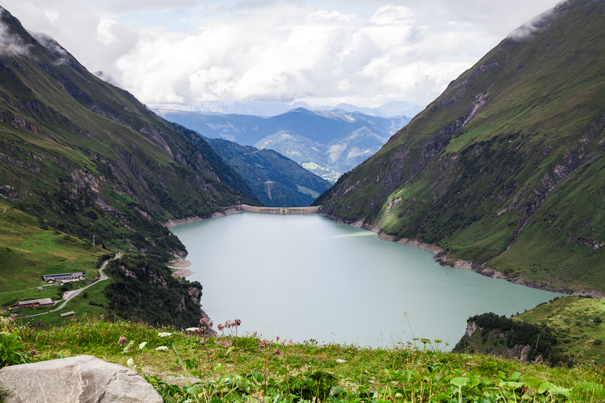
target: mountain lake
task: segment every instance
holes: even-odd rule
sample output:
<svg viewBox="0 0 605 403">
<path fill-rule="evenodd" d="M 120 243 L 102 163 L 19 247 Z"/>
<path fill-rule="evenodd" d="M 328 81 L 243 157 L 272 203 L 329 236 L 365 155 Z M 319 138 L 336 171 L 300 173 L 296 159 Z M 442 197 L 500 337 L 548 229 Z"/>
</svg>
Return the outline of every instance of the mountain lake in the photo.
<svg viewBox="0 0 605 403">
<path fill-rule="evenodd" d="M 187 279 L 200 282 L 204 288 L 202 300 L 203 308 L 216 324 L 237 318 L 243 320 L 238 334 L 258 332 L 264 338 L 280 337 L 301 342 L 313 339 L 320 343 L 342 343 L 376 347 L 389 347 L 418 338 L 439 339 L 451 349 L 465 332 L 467 319 L 471 316 L 487 312 L 510 316 L 562 295 L 483 276 L 468 269 L 445 268 L 434 261 L 431 253 L 417 248 L 381 240 L 375 233 L 333 221 L 318 215 L 282 215 L 243 213 L 230 216 L 183 224 L 171 228 L 187 248 L 193 274 Z"/>
</svg>

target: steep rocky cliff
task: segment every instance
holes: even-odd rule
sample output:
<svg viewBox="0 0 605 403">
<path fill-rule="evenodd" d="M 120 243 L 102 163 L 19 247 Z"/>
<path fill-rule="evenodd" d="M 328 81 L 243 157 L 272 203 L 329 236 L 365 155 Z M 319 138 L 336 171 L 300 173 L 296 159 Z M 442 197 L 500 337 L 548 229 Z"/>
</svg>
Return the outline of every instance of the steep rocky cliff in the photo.
<svg viewBox="0 0 605 403">
<path fill-rule="evenodd" d="M 605 131 L 605 2 L 601 0 L 569 0 L 533 20 L 532 30 L 519 29 L 505 39 L 474 66 L 452 82 L 442 94 L 404 128 L 394 135 L 378 153 L 340 179 L 336 185 L 317 200 L 327 214 L 348 222 L 362 221 L 380 229 L 386 234 L 437 245 L 445 251 L 444 260 L 471 260 L 486 273 L 496 274 L 495 269 L 510 280 L 570 291 L 584 289 L 605 290 L 605 260 L 602 255 L 605 244 Z"/>
</svg>

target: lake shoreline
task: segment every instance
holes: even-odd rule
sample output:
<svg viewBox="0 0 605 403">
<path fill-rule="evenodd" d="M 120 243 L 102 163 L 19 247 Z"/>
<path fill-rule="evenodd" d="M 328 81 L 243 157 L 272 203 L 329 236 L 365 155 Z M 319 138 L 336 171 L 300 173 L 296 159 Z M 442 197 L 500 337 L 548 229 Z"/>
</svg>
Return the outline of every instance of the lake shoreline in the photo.
<svg viewBox="0 0 605 403">
<path fill-rule="evenodd" d="M 562 288 L 545 285 L 532 280 L 523 279 L 516 275 L 509 275 L 489 267 L 484 264 L 474 262 L 466 260 L 457 260 L 452 262 L 449 258 L 449 254 L 439 246 L 425 243 L 414 239 L 406 238 L 402 238 L 387 234 L 379 227 L 368 224 L 361 220 L 355 221 L 347 219 L 328 213 L 320 208 L 317 214 L 336 222 L 349 225 L 376 233 L 381 240 L 389 241 L 418 248 L 429 252 L 433 254 L 435 259 L 441 266 L 453 268 L 470 269 L 484 276 L 499 279 L 503 279 L 509 282 L 540 290 L 561 293 L 576 296 L 586 296 L 598 299 L 605 299 L 605 294 L 594 290 L 572 290 L 568 288 Z M 181 224 L 228 216 L 245 212 L 241 208 L 233 207 L 204 215 L 189 217 L 181 219 L 170 220 L 164 224 L 168 228 Z M 174 275 L 180 277 L 185 278 L 190 276 L 195 273 L 191 269 L 187 269 L 190 263 L 184 267 L 182 262 L 176 268 Z"/>
<path fill-rule="evenodd" d="M 213 212 L 205 215 L 195 216 L 179 219 L 169 220 L 163 225 L 168 228 L 169 228 L 174 226 L 192 222 L 200 221 L 215 218 L 223 217 L 244 212 L 241 208 L 234 207 L 230 207 L 225 209 Z"/>
<path fill-rule="evenodd" d="M 486 266 L 487 265 L 465 260 L 458 260 L 451 262 L 449 258 L 449 254 L 439 246 L 425 243 L 417 240 L 385 234 L 383 230 L 379 227 L 368 224 L 361 220 L 355 221 L 347 219 L 331 214 L 320 208 L 318 214 L 333 221 L 349 225 L 376 233 L 380 239 L 414 247 L 430 252 L 434 255 L 434 260 L 444 267 L 470 269 L 481 275 L 492 278 L 503 279 L 509 282 L 540 290 L 561 293 L 576 296 L 593 297 L 591 298 L 601 299 L 605 298 L 605 294 L 594 290 L 583 290 L 575 291 L 568 288 L 562 288 L 545 285 L 534 281 L 521 278 L 517 275 L 508 275 L 499 271 Z"/>
<path fill-rule="evenodd" d="M 548 301 L 561 295 L 536 289 L 516 286 L 510 282 L 496 281 L 468 270 L 448 270 L 436 264 L 432 253 L 428 254 L 418 248 L 406 248 L 384 242 L 371 232 L 347 225 L 342 225 L 318 215 L 290 216 L 259 214 L 237 214 L 222 220 L 213 220 L 172 227 L 171 231 L 183 242 L 190 254 L 184 257 L 192 262 L 190 269 L 197 272 L 187 279 L 204 284 L 203 306 L 207 313 L 219 322 L 238 317 L 246 324 L 239 330 L 262 333 L 266 338 L 287 335 L 304 339 L 389 347 L 412 338 L 410 324 L 415 334 L 425 338 L 446 340 L 452 345 L 459 341 L 468 317 L 488 311 L 508 316 Z M 362 329 L 357 325 L 358 317 L 368 317 Z"/>
</svg>

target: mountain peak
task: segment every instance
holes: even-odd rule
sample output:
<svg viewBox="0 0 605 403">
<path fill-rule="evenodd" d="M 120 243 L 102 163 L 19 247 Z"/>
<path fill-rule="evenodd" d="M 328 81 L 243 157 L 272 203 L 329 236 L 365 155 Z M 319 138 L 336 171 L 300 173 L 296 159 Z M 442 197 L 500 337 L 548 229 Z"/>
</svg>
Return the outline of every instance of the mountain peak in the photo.
<svg viewBox="0 0 605 403">
<path fill-rule="evenodd" d="M 304 107 L 297 107 L 286 112 L 285 114 L 294 113 L 315 114 L 314 113 L 314 112 Z"/>
</svg>

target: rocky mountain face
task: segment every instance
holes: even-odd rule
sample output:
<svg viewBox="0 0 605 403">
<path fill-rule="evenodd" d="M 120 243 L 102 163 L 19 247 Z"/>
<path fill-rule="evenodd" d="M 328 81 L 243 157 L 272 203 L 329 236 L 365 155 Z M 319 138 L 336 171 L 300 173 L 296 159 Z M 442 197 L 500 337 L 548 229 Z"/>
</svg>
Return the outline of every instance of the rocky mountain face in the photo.
<svg viewBox="0 0 605 403">
<path fill-rule="evenodd" d="M 241 175 L 252 188 L 256 196 L 265 206 L 274 207 L 291 207 L 308 206 L 322 193 L 331 187 L 331 183 L 320 177 L 306 170 L 295 162 L 272 150 L 262 149 L 260 150 L 250 146 L 243 146 L 227 140 L 219 139 L 208 139 L 211 147 Z"/>
<path fill-rule="evenodd" d="M 443 94 L 390 139 L 379 152 L 339 180 L 337 184 L 317 200 L 327 214 L 347 222 L 362 221 L 396 238 L 409 238 L 439 246 L 445 250 L 443 261 L 470 260 L 486 272 L 535 286 L 571 291 L 582 289 L 605 290 L 605 184 L 605 52 L 605 2 L 601 0 L 571 0 L 560 4 L 534 21 L 535 30 L 519 29 L 506 38 L 475 65 L 450 84 Z"/>
<path fill-rule="evenodd" d="M 203 136 L 209 138 L 220 138 L 232 141 L 242 145 L 274 150 L 298 163 L 306 169 L 327 180 L 335 181 L 342 173 L 351 169 L 368 158 L 381 148 L 393 133 L 409 122 L 409 118 L 402 116 L 387 118 L 366 115 L 362 113 L 342 110 L 327 111 L 319 110 L 312 111 L 302 108 L 298 108 L 270 118 L 246 115 L 200 114 L 202 113 L 170 110 L 158 110 L 157 112 L 167 119 L 199 132 Z"/>
<path fill-rule="evenodd" d="M 31 36 L 8 11 L 1 9 L 0 14 L 0 186 L 0 195 L 13 206 L 37 218 L 43 228 L 52 228 L 90 240 L 96 234 L 96 243 L 108 247 L 129 248 L 163 254 L 184 252 L 184 247 L 162 224 L 169 219 L 209 214 L 223 206 L 232 205 L 239 201 L 255 204 L 254 196 L 241 177 L 226 165 L 206 143 L 195 147 L 182 130 L 153 113 L 126 91 L 109 84 L 90 73 L 72 56 L 49 36 L 41 35 Z M 220 168 L 211 161 L 219 161 L 224 165 Z"/>
</svg>

